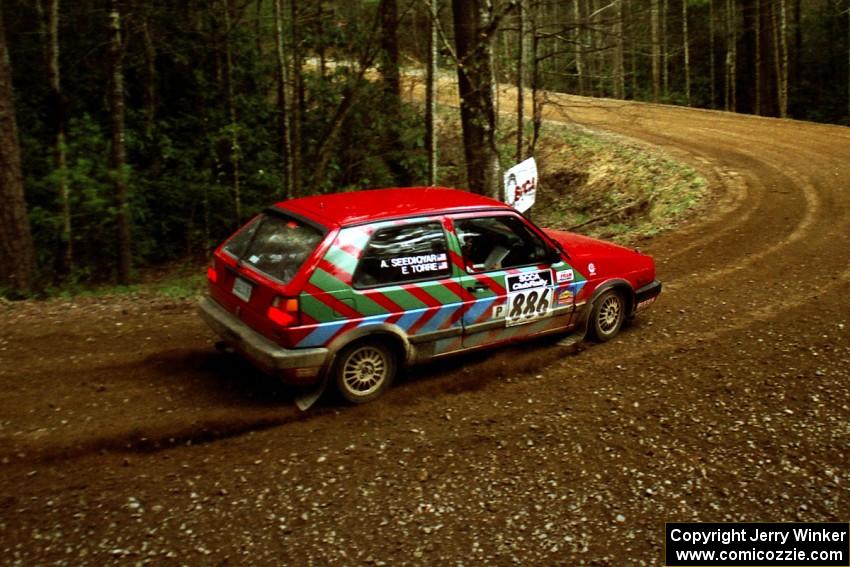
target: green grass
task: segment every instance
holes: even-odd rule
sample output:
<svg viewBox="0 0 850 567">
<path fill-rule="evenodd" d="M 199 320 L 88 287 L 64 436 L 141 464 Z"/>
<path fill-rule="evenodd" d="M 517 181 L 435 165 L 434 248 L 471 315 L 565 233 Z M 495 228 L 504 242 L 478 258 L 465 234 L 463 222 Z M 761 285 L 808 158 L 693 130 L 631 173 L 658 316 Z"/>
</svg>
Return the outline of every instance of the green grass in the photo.
<svg viewBox="0 0 850 567">
<path fill-rule="evenodd" d="M 64 299 L 83 298 L 120 297 L 144 296 L 151 297 L 164 297 L 177 300 L 185 300 L 200 296 L 204 293 L 206 286 L 206 277 L 203 270 L 195 266 L 181 266 L 176 268 L 143 270 L 137 275 L 141 281 L 130 285 L 68 283 L 63 285 L 51 286 L 30 297 L 34 299 L 60 298 Z"/>
<path fill-rule="evenodd" d="M 626 243 L 654 236 L 673 227 L 699 206 L 707 191 L 706 181 L 690 166 L 676 161 L 660 151 L 632 144 L 620 138 L 562 125 L 550 124 L 545 125 L 539 148 L 540 186 L 535 221 L 544 226 L 569 230 Z"/>
</svg>

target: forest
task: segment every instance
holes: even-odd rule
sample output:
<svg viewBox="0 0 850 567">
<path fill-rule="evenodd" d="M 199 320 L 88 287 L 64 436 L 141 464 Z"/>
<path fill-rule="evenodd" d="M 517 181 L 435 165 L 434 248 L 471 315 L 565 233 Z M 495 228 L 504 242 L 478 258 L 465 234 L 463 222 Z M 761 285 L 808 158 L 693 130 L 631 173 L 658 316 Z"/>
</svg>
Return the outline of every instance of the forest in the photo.
<svg viewBox="0 0 850 567">
<path fill-rule="evenodd" d="M 144 267 L 182 259 L 199 258 L 253 214 L 275 201 L 303 195 L 387 186 L 440 185 L 439 121 L 437 79 L 455 80 L 462 104 L 449 113 L 462 129 L 467 188 L 498 197 L 501 172 L 514 162 L 535 154 L 546 91 L 687 106 L 846 125 L 850 124 L 850 0 L 369 0 L 0 0 L 0 296 L 21 297 L 70 282 L 131 282 Z M 499 103 L 497 84 L 515 85 L 519 102 L 513 109 Z M 403 86 L 411 80 L 427 84 L 423 100 L 411 98 Z"/>
</svg>

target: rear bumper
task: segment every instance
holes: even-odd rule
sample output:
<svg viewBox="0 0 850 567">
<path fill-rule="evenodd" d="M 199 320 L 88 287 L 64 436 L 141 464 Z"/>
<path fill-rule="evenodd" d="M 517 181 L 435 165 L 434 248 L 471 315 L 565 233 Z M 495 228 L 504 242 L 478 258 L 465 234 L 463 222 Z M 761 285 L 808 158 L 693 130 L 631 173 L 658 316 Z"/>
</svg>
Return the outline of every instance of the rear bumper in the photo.
<svg viewBox="0 0 850 567">
<path fill-rule="evenodd" d="M 655 280 L 635 291 L 635 312 L 639 311 L 648 307 L 651 305 L 660 293 L 662 289 L 661 281 Z"/>
<path fill-rule="evenodd" d="M 308 384 L 314 382 L 319 376 L 329 356 L 329 349 L 322 348 L 287 349 L 276 344 L 252 329 L 209 297 L 205 297 L 200 302 L 198 308 L 201 317 L 222 339 L 226 343 L 262 370 L 292 384 Z"/>
</svg>

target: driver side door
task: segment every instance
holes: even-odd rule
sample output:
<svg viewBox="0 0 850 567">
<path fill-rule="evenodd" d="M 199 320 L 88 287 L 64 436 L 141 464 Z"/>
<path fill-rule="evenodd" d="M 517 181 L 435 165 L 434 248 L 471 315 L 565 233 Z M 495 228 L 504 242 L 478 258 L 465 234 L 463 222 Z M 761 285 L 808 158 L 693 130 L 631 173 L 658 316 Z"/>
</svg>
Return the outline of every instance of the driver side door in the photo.
<svg viewBox="0 0 850 567">
<path fill-rule="evenodd" d="M 463 349 L 474 348 L 525 338 L 537 334 L 569 328 L 573 307 L 572 295 L 564 292 L 564 280 L 571 270 L 563 260 L 521 216 L 509 213 L 484 216 L 478 215 L 459 215 L 452 218 L 453 229 L 461 255 L 463 268 L 459 283 L 468 292 L 462 318 L 463 330 Z"/>
</svg>

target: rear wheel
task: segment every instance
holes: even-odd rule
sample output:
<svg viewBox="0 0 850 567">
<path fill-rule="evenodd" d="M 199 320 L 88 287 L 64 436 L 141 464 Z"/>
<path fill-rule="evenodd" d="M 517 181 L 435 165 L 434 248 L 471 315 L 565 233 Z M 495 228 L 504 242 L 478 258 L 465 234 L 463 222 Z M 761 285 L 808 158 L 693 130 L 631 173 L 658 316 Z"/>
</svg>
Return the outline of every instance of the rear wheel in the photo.
<svg viewBox="0 0 850 567">
<path fill-rule="evenodd" d="M 397 368 L 397 358 L 395 354 L 388 346 L 376 341 L 359 342 L 344 348 L 337 356 L 334 365 L 333 376 L 340 395 L 347 401 L 358 404 L 370 401 L 378 397 L 388 388 L 395 376 Z"/>
<path fill-rule="evenodd" d="M 622 292 L 615 290 L 608 290 L 599 297 L 594 304 L 589 323 L 589 330 L 593 339 L 599 342 L 604 342 L 613 338 L 620 330 L 625 319 L 626 313 L 626 303 L 624 298 Z"/>
</svg>

